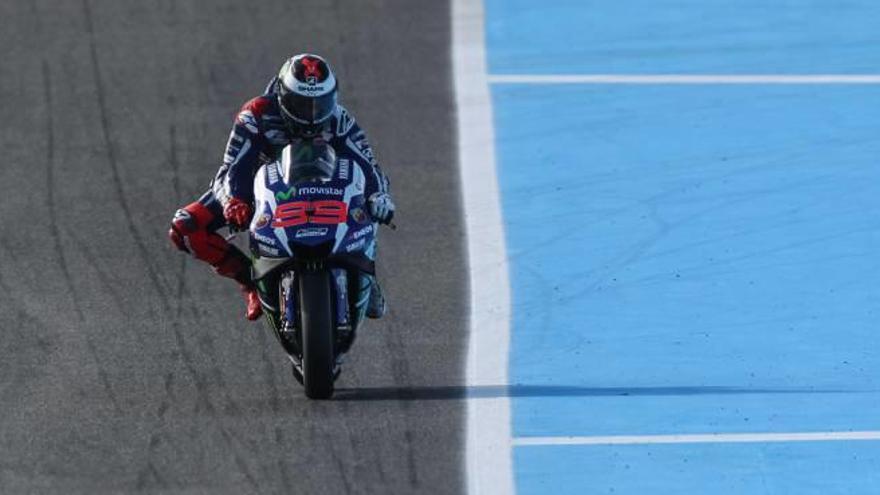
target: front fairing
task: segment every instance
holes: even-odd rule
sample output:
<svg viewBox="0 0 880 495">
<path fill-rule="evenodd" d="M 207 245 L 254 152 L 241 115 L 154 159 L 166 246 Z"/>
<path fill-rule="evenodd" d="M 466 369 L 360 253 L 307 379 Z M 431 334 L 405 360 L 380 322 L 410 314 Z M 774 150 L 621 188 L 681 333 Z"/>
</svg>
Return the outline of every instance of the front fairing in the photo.
<svg viewBox="0 0 880 495">
<path fill-rule="evenodd" d="M 255 212 L 250 228 L 251 249 L 254 257 L 284 259 L 295 257 L 295 252 L 326 245 L 328 254 L 362 254 L 372 260 L 375 241 L 376 227 L 369 216 L 364 195 L 365 177 L 360 167 L 347 159 L 340 159 L 333 177 L 328 180 L 293 183 L 286 178 L 282 161 L 270 163 L 262 167 L 255 178 Z"/>
</svg>

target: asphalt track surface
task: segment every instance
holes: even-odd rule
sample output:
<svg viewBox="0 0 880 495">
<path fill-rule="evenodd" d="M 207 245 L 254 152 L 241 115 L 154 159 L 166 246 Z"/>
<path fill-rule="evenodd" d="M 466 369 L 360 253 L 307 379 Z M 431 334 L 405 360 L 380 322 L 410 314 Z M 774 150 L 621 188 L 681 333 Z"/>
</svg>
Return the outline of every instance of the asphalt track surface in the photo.
<svg viewBox="0 0 880 495">
<path fill-rule="evenodd" d="M 273 1 L 7 0 L 0 2 L 0 162 L 0 209 L 4 231 L 0 243 L 0 493 L 456 493 L 462 491 L 463 420 L 462 375 L 466 330 L 466 297 L 449 60 L 449 6 L 443 1 Z M 206 266 L 171 249 L 165 234 L 174 209 L 196 198 L 207 186 L 220 161 L 233 116 L 243 101 L 259 93 L 287 55 L 306 50 L 326 54 L 342 78 L 342 101 L 361 121 L 393 182 L 399 206 L 398 232 L 383 231 L 380 272 L 392 307 L 389 317 L 364 329 L 344 370 L 336 401 L 308 402 L 292 379 L 286 359 L 262 322 L 250 325 L 242 319 L 243 303 L 233 284 L 214 275 Z"/>
</svg>

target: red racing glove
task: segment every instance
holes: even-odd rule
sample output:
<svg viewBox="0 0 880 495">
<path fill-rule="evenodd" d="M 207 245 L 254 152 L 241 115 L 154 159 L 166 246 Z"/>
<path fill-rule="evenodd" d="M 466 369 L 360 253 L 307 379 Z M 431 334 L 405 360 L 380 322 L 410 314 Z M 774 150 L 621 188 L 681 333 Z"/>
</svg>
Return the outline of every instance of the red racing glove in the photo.
<svg viewBox="0 0 880 495">
<path fill-rule="evenodd" d="M 250 222 L 252 214 L 252 208 L 250 204 L 237 198 L 232 197 L 224 207 L 223 213 L 226 220 L 231 225 L 241 229 L 246 228 Z"/>
</svg>

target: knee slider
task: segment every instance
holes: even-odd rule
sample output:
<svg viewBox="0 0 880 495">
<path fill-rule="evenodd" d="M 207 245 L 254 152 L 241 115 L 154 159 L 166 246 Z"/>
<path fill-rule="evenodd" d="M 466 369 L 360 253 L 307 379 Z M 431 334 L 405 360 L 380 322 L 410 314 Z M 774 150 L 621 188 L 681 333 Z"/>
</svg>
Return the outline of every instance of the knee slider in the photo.
<svg viewBox="0 0 880 495">
<path fill-rule="evenodd" d="M 186 253 L 191 254 L 186 237 L 178 230 L 173 223 L 168 232 L 169 239 L 176 248 Z"/>
<path fill-rule="evenodd" d="M 174 214 L 168 234 L 170 241 L 180 250 L 187 253 L 192 253 L 191 247 L 189 242 L 188 235 L 194 232 L 197 228 L 197 224 L 190 212 L 185 209 L 178 209 Z"/>
<path fill-rule="evenodd" d="M 172 220 L 172 229 L 177 231 L 179 234 L 184 236 L 192 233 L 198 230 L 198 223 L 195 217 L 186 209 L 183 208 L 176 211 Z"/>
</svg>

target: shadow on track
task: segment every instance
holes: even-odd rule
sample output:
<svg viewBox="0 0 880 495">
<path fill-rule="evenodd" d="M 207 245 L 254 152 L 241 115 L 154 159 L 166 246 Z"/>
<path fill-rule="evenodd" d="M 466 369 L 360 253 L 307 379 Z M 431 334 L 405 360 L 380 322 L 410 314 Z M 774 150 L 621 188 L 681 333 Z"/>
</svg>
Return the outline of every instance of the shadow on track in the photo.
<svg viewBox="0 0 880 495">
<path fill-rule="evenodd" d="M 862 391 L 834 390 L 822 390 L 807 388 L 792 388 L 770 389 L 712 386 L 629 387 L 599 387 L 536 385 L 512 385 L 510 386 L 447 386 L 379 387 L 352 389 L 337 389 L 334 399 L 340 401 L 411 401 L 434 400 L 457 400 L 471 398 L 485 398 L 566 397 L 650 396 L 738 395 L 767 394 L 857 393 Z"/>
</svg>

